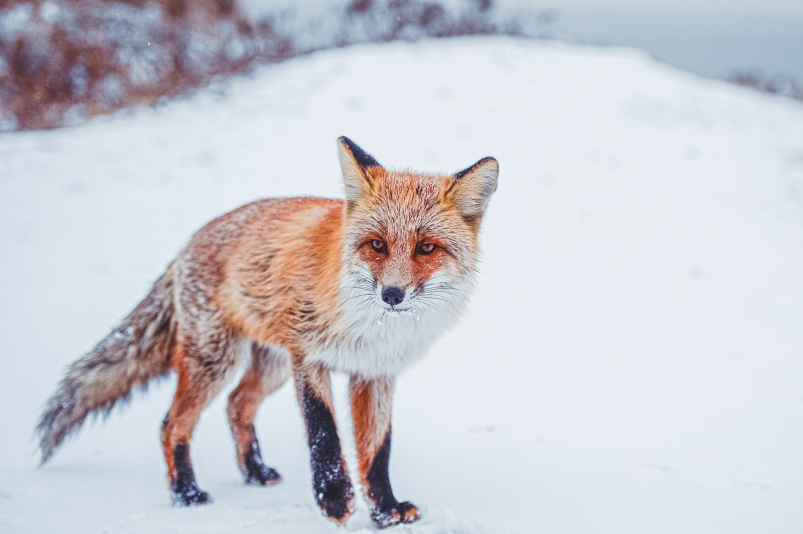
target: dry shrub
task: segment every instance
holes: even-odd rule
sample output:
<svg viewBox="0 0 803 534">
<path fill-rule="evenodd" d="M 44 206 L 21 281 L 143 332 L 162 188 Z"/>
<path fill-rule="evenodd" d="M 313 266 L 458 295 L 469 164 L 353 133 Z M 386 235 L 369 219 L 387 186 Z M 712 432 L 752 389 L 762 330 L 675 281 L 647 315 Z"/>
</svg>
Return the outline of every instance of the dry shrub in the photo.
<svg viewBox="0 0 803 534">
<path fill-rule="evenodd" d="M 276 62 L 315 50 L 354 43 L 498 33 L 515 33 L 517 28 L 494 21 L 490 0 L 473 0 L 453 11 L 436 2 L 417 0 L 355 0 L 311 19 L 303 12 L 279 12 L 254 24 L 243 16 L 234 0 L 121 0 L 52 0 L 27 2 L 0 0 L 0 131 L 48 129 L 79 123 L 93 116 L 136 105 L 150 105 L 164 97 L 179 95 L 209 83 L 213 78 L 246 71 L 258 64 Z"/>
<path fill-rule="evenodd" d="M 780 95 L 803 101 L 803 87 L 795 82 L 792 78 L 785 76 L 778 76 L 771 78 L 767 78 L 755 73 L 737 73 L 730 76 L 728 80 L 733 83 L 744 87 L 748 87 L 754 89 L 767 93 Z"/>
<path fill-rule="evenodd" d="M 248 71 L 256 65 L 276 62 L 317 50 L 359 43 L 486 34 L 549 36 L 548 28 L 555 15 L 550 12 L 516 17 L 521 25 L 499 19 L 490 0 L 464 0 L 459 7 L 434 0 L 357 0 L 312 11 L 300 9 L 274 13 L 255 23 L 244 17 L 234 0 L 0 0 L 0 131 L 47 129 L 76 124 L 96 115 L 138 105 L 151 105 L 163 98 L 180 95 L 211 82 L 214 78 Z M 803 88 L 787 77 L 767 79 L 758 75 L 739 73 L 729 79 L 735 84 L 803 100 Z"/>
</svg>

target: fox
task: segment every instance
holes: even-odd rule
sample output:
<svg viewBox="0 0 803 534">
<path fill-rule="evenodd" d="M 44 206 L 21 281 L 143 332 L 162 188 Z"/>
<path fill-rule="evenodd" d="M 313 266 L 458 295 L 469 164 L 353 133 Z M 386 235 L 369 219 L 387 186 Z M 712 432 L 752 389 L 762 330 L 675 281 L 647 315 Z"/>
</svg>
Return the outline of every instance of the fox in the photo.
<svg viewBox="0 0 803 534">
<path fill-rule="evenodd" d="M 190 455 L 190 443 L 200 415 L 238 369 L 246 370 L 229 396 L 226 412 L 235 444 L 236 459 L 245 483 L 268 486 L 282 480 L 278 472 L 264 463 L 253 422 L 261 402 L 292 377 L 306 430 L 314 497 L 324 516 L 342 526 L 354 512 L 355 495 L 335 422 L 330 376 L 332 371 L 349 374 L 349 395 L 360 480 L 373 522 L 379 529 L 420 519 L 419 508 L 407 501 L 398 502 L 389 480 L 393 394 L 397 375 L 422 358 L 437 338 L 457 323 L 477 285 L 480 225 L 498 181 L 499 163 L 489 156 L 454 174 L 430 174 L 386 168 L 346 136 L 336 140 L 346 199 L 303 198 L 273 198 L 254 201 L 215 219 L 198 231 L 153 285 L 151 291 L 113 331 L 84 356 L 70 364 L 35 428 L 43 466 L 67 438 L 75 435 L 89 415 L 105 415 L 151 381 L 175 372 L 178 377 L 173 401 L 160 428 L 172 503 L 178 507 L 211 503 L 210 494 L 199 488 Z"/>
</svg>

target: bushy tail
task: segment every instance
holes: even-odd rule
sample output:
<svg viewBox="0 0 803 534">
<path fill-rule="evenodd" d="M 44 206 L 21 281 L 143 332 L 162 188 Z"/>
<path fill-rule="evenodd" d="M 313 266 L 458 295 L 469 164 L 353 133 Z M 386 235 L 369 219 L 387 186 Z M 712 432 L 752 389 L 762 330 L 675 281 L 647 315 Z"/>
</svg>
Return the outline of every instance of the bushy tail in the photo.
<svg viewBox="0 0 803 534">
<path fill-rule="evenodd" d="M 144 388 L 151 379 L 165 375 L 170 371 L 170 359 L 174 333 L 173 275 L 171 266 L 154 285 L 147 297 L 131 312 L 129 316 L 89 353 L 70 365 L 56 392 L 48 402 L 36 430 L 40 443 L 42 465 L 46 463 L 65 439 L 76 433 L 89 414 L 108 414 L 119 400 L 128 400 L 134 387 Z"/>
</svg>

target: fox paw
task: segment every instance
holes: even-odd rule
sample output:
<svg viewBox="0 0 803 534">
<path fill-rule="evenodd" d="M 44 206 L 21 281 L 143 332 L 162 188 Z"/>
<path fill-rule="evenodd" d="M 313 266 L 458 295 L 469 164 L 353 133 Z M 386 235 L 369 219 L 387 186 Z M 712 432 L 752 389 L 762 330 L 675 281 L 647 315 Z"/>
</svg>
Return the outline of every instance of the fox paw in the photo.
<svg viewBox="0 0 803 534">
<path fill-rule="evenodd" d="M 324 515 L 331 520 L 340 525 L 344 524 L 353 512 L 355 499 L 353 490 L 350 479 L 346 477 L 329 481 L 322 487 L 316 489 L 316 500 Z"/>
<path fill-rule="evenodd" d="M 240 466 L 241 470 L 244 475 L 246 484 L 263 485 L 270 485 L 278 483 L 282 478 L 277 471 L 265 465 L 262 459 L 258 443 L 254 440 L 249 449 L 245 454 L 241 461 Z"/>
<path fill-rule="evenodd" d="M 260 485 L 272 485 L 281 481 L 281 475 L 275 470 L 262 464 L 255 466 L 248 466 L 246 470 L 245 479 L 245 484 Z"/>
<path fill-rule="evenodd" d="M 212 499 L 209 493 L 201 490 L 196 486 L 180 490 L 172 490 L 172 501 L 175 506 L 191 506 L 211 503 Z"/>
<path fill-rule="evenodd" d="M 384 528 L 403 523 L 411 523 L 420 519 L 420 514 L 416 506 L 408 501 L 398 503 L 394 506 L 386 509 L 375 508 L 372 512 L 371 516 L 374 523 L 378 528 Z"/>
</svg>

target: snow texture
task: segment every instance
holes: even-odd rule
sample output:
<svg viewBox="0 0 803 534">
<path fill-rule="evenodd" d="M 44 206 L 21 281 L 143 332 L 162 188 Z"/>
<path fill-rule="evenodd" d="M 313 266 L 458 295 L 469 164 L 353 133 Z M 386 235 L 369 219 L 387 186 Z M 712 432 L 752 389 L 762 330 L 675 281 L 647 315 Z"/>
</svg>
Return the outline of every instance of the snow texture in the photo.
<svg viewBox="0 0 803 534">
<path fill-rule="evenodd" d="M 803 180 L 803 105 L 676 71 L 632 50 L 573 46 L 500 38 L 475 38 L 365 46 L 323 52 L 269 67 L 156 109 L 138 109 L 59 131 L 14 133 L 0 137 L 0 340 L 0 532 L 117 533 L 336 532 L 315 506 L 304 429 L 291 385 L 267 400 L 255 421 L 265 461 L 285 478 L 279 486 L 259 487 L 243 485 L 224 413 L 225 391 L 204 414 L 193 440 L 193 460 L 200 486 L 215 498 L 210 507 L 171 508 L 158 432 L 175 384 L 170 378 L 100 424 L 90 424 L 40 471 L 30 433 L 65 366 L 93 347 L 142 297 L 195 230 L 216 215 L 260 197 L 295 195 L 341 196 L 335 138 L 347 134 L 384 164 L 454 172 L 489 154 L 500 161 L 501 177 L 482 230 L 484 253 L 478 291 L 463 322 L 435 345 L 431 355 L 401 376 L 396 394 L 390 474 L 396 496 L 422 506 L 423 521 L 394 531 L 419 533 L 793 533 L 803 524 Z M 340 434 L 355 473 L 343 376 L 334 381 Z M 366 506 L 360 499 L 346 532 L 373 531 Z"/>
</svg>

